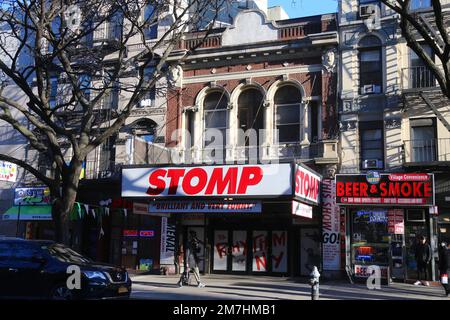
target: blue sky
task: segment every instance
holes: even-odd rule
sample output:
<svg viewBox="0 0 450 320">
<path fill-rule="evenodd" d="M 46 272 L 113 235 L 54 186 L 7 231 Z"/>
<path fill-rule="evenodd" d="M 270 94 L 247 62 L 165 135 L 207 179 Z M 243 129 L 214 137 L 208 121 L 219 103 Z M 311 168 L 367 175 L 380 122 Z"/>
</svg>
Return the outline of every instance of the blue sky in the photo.
<svg viewBox="0 0 450 320">
<path fill-rule="evenodd" d="M 288 14 L 290 18 L 294 18 L 298 17 L 314 15 L 325 13 L 337 12 L 337 0 L 268 0 L 268 7 L 279 5 L 281 5 Z"/>
</svg>

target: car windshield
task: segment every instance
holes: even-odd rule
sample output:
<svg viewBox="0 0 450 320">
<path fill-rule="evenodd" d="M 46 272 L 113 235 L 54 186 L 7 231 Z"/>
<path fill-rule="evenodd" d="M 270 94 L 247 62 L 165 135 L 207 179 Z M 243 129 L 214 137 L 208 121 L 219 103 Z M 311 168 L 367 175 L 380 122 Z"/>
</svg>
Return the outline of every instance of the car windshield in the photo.
<svg viewBox="0 0 450 320">
<path fill-rule="evenodd" d="M 76 263 L 89 263 L 92 261 L 88 258 L 83 256 L 71 249 L 67 247 L 60 244 L 53 244 L 48 246 L 45 246 L 41 249 L 47 250 L 47 251 L 50 255 L 63 262 Z"/>
</svg>

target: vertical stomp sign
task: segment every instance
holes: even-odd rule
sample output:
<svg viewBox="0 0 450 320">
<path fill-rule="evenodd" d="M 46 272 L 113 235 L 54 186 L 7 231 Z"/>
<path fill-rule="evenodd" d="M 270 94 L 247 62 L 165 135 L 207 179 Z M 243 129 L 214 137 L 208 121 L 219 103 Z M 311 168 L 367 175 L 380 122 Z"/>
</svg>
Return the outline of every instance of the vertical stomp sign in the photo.
<svg viewBox="0 0 450 320">
<path fill-rule="evenodd" d="M 323 270 L 340 270 L 340 214 L 338 206 L 336 204 L 336 193 L 334 180 L 328 179 L 324 179 L 322 182 L 322 218 L 323 254 Z"/>
<path fill-rule="evenodd" d="M 174 264 L 175 254 L 175 249 L 176 227 L 174 224 L 168 224 L 168 217 L 161 217 L 161 232 L 160 255 L 160 265 L 169 265 Z"/>
</svg>

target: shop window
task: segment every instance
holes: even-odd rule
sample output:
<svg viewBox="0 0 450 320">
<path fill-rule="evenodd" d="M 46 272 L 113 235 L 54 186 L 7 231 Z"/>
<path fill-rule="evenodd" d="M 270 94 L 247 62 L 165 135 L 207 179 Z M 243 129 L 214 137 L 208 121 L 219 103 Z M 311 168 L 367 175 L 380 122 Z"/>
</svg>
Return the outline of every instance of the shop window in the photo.
<svg viewBox="0 0 450 320">
<path fill-rule="evenodd" d="M 359 85 L 361 94 L 373 94 L 382 92 L 383 79 L 381 41 L 375 36 L 367 36 L 362 39 L 359 44 L 360 47 L 359 52 Z"/>
<path fill-rule="evenodd" d="M 424 210 L 420 209 L 411 209 L 407 210 L 407 221 L 410 222 L 425 222 L 425 214 Z"/>
<path fill-rule="evenodd" d="M 413 162 L 425 162 L 436 161 L 437 157 L 436 129 L 435 119 L 412 119 L 411 122 L 411 146 L 410 144 L 411 160 Z"/>
<path fill-rule="evenodd" d="M 214 91 L 209 93 L 208 93 L 204 100 L 204 107 L 203 105 L 204 112 L 203 116 L 204 118 L 204 130 L 205 128 L 204 137 L 204 146 L 205 148 L 214 146 L 219 147 L 223 147 L 226 142 L 227 116 L 228 114 L 227 110 L 228 100 L 226 95 L 224 91 Z M 215 136 L 211 137 L 207 135 L 209 129 L 215 129 L 221 132 L 222 136 L 221 137 Z"/>
<path fill-rule="evenodd" d="M 274 98 L 276 111 L 275 119 L 276 123 L 276 128 L 278 131 L 278 143 L 295 143 L 300 141 L 301 117 L 301 94 L 299 89 L 291 85 L 286 85 L 277 90 Z"/>
<path fill-rule="evenodd" d="M 384 166 L 384 152 L 383 135 L 382 122 L 361 122 L 359 126 L 360 130 L 360 146 L 361 168 L 364 169 L 382 169 Z"/>
<path fill-rule="evenodd" d="M 372 264 L 387 265 L 389 261 L 388 258 L 389 246 L 388 219 L 387 210 L 381 209 L 377 210 L 360 210 L 352 213 L 352 264 Z"/>
</svg>

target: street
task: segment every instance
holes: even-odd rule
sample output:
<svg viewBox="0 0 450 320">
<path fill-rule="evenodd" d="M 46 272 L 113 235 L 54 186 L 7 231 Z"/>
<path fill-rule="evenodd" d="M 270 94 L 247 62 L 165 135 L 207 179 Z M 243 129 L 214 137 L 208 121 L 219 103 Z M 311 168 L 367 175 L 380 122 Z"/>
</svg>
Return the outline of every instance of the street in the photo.
<svg viewBox="0 0 450 320">
<path fill-rule="evenodd" d="M 193 278 L 191 285 L 180 288 L 177 286 L 178 276 L 147 275 L 132 276 L 133 285 L 131 299 L 189 300 L 310 300 L 310 287 L 305 280 L 301 281 L 286 278 L 258 276 L 211 275 L 202 277 L 202 281 L 206 284 L 206 288 L 197 288 Z M 381 290 L 369 290 L 364 284 L 353 284 L 343 281 L 328 281 L 320 285 L 320 300 L 446 300 L 450 299 L 445 296 L 442 286 L 433 286 L 429 287 L 400 283 L 395 283 L 390 286 L 381 286 Z"/>
</svg>

